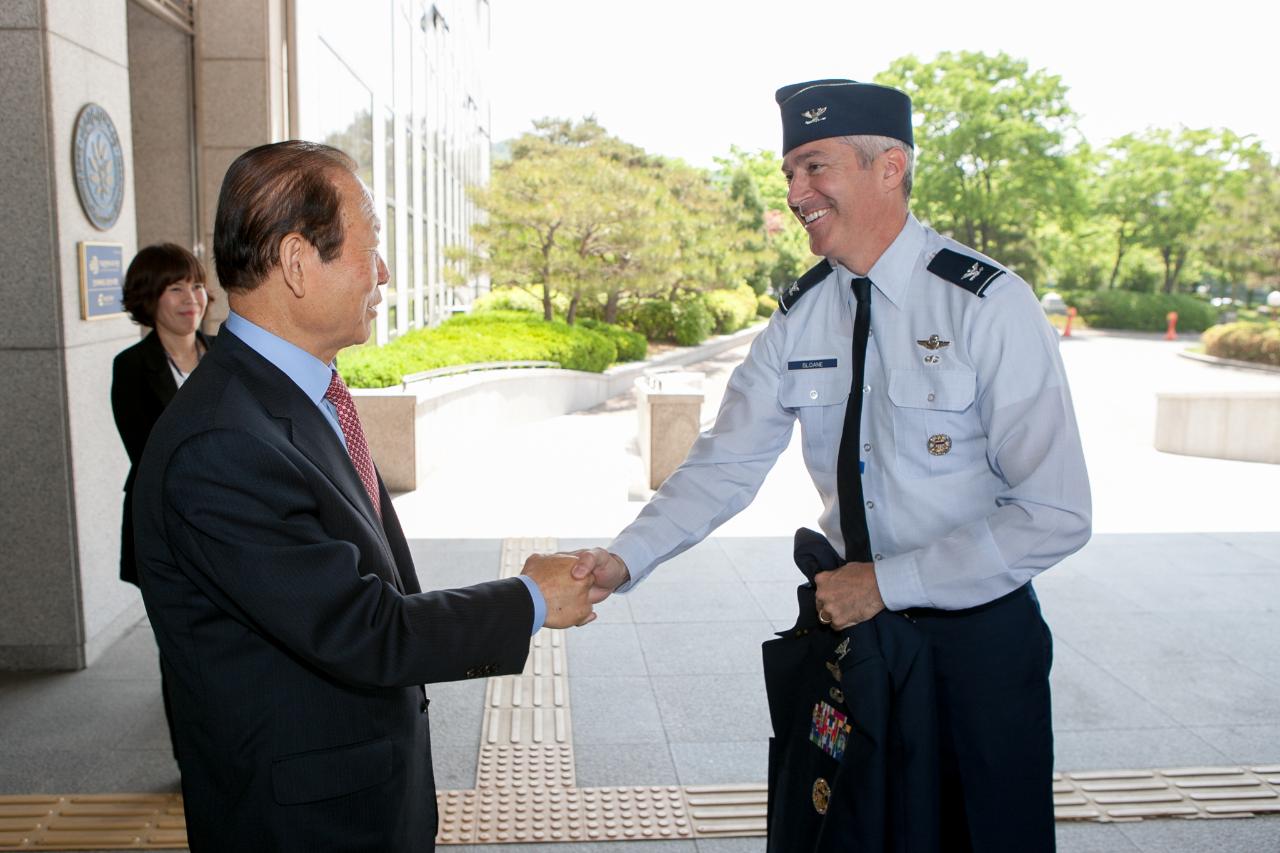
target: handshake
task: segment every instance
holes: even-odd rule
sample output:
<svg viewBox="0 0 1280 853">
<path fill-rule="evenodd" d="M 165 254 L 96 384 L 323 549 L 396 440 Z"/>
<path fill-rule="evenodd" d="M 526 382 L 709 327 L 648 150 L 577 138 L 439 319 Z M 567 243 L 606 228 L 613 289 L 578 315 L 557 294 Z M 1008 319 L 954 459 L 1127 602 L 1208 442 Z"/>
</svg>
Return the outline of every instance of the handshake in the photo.
<svg viewBox="0 0 1280 853">
<path fill-rule="evenodd" d="M 608 597 L 617 587 L 630 580 L 629 571 L 621 559 L 603 549 L 596 548 L 569 553 L 546 555 L 534 554 L 526 560 L 521 572 L 537 584 L 545 600 L 547 609 L 544 627 L 565 628 L 585 625 L 597 618 L 593 606 Z"/>
</svg>

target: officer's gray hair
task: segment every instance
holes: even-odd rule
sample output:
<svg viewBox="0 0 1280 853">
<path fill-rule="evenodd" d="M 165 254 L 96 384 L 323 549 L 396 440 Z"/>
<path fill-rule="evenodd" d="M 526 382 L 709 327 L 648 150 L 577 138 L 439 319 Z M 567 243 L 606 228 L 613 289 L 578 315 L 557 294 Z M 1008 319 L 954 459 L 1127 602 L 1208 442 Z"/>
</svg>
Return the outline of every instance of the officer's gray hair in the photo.
<svg viewBox="0 0 1280 853">
<path fill-rule="evenodd" d="M 853 148 L 861 168 L 865 169 L 870 167 L 877 156 L 894 148 L 902 150 L 906 158 L 905 174 L 902 185 L 904 199 L 910 199 L 913 184 L 914 164 L 914 148 L 899 139 L 883 136 L 871 135 L 848 135 L 840 139 Z"/>
</svg>

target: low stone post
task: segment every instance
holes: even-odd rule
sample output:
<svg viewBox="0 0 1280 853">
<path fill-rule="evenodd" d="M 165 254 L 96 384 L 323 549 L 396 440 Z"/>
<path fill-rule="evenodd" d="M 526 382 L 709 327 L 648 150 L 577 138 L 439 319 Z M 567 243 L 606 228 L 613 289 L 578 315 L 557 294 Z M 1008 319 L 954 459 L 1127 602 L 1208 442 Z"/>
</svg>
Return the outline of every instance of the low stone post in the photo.
<svg viewBox="0 0 1280 853">
<path fill-rule="evenodd" d="M 649 488 L 656 490 L 684 460 L 700 431 L 704 374 L 699 372 L 672 372 L 644 376 L 635 380 L 638 402 L 639 429 L 638 441 Z"/>
</svg>

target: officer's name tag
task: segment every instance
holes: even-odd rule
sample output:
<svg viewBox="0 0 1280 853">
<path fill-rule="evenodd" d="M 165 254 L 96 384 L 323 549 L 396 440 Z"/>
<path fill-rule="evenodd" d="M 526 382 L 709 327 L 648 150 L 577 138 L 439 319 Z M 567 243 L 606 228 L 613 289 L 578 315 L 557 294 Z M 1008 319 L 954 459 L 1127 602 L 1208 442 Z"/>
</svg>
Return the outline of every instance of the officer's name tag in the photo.
<svg viewBox="0 0 1280 853">
<path fill-rule="evenodd" d="M 793 361 L 788 361 L 788 370 L 801 370 L 825 368 L 833 368 L 837 366 L 837 358 L 830 358 L 828 359 L 820 359 Z"/>
</svg>

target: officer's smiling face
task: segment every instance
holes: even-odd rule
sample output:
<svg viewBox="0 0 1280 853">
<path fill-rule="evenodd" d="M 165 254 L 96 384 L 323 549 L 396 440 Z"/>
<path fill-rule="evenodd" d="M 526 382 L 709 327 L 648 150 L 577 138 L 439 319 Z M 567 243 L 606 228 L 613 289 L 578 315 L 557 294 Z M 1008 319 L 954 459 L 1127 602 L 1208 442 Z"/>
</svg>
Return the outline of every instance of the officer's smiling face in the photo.
<svg viewBox="0 0 1280 853">
<path fill-rule="evenodd" d="M 883 194 L 877 186 L 875 164 L 863 170 L 853 148 L 837 137 L 812 141 L 794 148 L 783 159 L 782 170 L 789 184 L 788 203 L 808 234 L 812 253 L 839 261 L 848 268 L 853 269 L 852 263 L 867 235 L 872 234 L 882 212 Z M 864 275 L 867 270 L 854 270 Z"/>
</svg>

